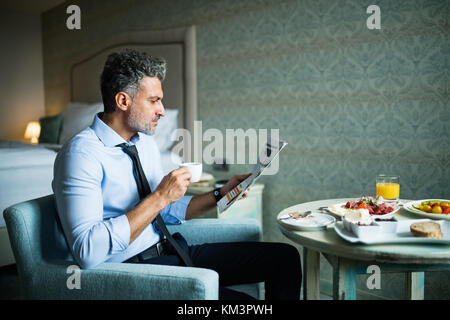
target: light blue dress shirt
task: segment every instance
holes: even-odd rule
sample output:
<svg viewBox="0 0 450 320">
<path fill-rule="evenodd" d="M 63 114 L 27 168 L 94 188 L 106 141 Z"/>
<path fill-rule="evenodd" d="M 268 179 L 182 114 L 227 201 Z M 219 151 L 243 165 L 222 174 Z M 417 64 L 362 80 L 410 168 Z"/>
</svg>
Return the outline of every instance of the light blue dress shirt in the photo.
<svg viewBox="0 0 450 320">
<path fill-rule="evenodd" d="M 130 228 L 126 212 L 134 208 L 140 201 L 136 182 L 134 177 L 132 160 L 118 145 L 126 141 L 96 115 L 92 125 L 73 137 L 60 151 L 55 160 L 52 186 L 61 223 L 73 256 L 82 268 L 92 268 L 103 262 L 122 262 L 146 249 L 159 241 L 159 235 L 150 223 L 130 245 Z M 159 150 L 152 136 L 138 132 L 128 143 L 136 145 L 144 172 L 152 190 L 156 189 L 164 176 L 161 165 Z M 187 207 L 192 197 L 186 196 L 164 208 L 160 213 L 166 224 L 178 224 L 184 222 Z"/>
</svg>

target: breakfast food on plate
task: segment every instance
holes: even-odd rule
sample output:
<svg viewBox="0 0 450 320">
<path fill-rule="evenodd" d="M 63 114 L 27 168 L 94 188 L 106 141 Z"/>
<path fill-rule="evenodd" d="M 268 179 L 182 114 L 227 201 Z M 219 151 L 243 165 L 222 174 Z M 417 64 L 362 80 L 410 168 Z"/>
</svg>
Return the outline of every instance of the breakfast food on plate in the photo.
<svg viewBox="0 0 450 320">
<path fill-rule="evenodd" d="M 372 224 L 372 217 L 371 217 L 368 209 L 357 209 L 348 212 L 344 215 L 344 219 L 348 222 L 356 224 L 360 226 L 367 226 Z"/>
<path fill-rule="evenodd" d="M 429 201 L 425 201 L 421 202 L 421 204 L 417 206 L 413 205 L 414 208 L 427 213 L 444 214 L 450 214 L 450 204 L 448 201 L 432 200 L 427 200 Z"/>
<path fill-rule="evenodd" d="M 356 201 L 350 201 L 345 204 L 345 208 L 355 209 L 359 209 L 364 208 L 368 210 L 371 215 L 382 215 L 390 213 L 396 209 L 396 205 L 393 203 L 385 203 L 383 198 L 381 197 L 374 199 L 371 197 L 363 197 Z"/>
<path fill-rule="evenodd" d="M 414 223 L 410 225 L 410 230 L 413 235 L 417 237 L 423 237 L 428 238 L 441 239 L 443 236 L 441 229 L 440 224 L 439 224 L 435 222 L 427 221 L 425 222 L 420 222 Z"/>
<path fill-rule="evenodd" d="M 344 204 L 338 205 L 332 205 L 329 207 L 330 211 L 343 216 L 347 213 L 352 211 L 364 209 L 368 211 L 370 215 L 375 215 L 382 216 L 390 213 L 397 209 L 396 203 L 385 203 L 383 198 L 381 197 L 374 199 L 371 197 L 362 197 L 358 200 L 354 201 L 349 201 Z"/>
<path fill-rule="evenodd" d="M 343 216 L 348 212 L 349 212 L 353 211 L 351 210 L 339 205 L 330 205 L 329 208 L 329 210 L 338 215 Z"/>
</svg>

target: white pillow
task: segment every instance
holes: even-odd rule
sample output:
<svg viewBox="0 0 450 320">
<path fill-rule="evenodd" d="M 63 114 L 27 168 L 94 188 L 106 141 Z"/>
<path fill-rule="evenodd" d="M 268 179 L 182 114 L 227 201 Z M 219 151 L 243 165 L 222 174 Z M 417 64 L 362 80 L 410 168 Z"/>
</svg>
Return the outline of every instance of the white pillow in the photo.
<svg viewBox="0 0 450 320">
<path fill-rule="evenodd" d="M 160 152 L 164 152 L 171 149 L 175 141 L 172 141 L 171 138 L 172 133 L 178 128 L 178 109 L 165 109 L 166 113 L 166 116 L 160 118 L 154 134 L 153 136 L 160 151 Z"/>
<path fill-rule="evenodd" d="M 164 176 L 165 175 L 166 175 L 172 171 L 179 168 L 181 163 L 183 162 L 181 157 L 180 157 L 176 154 L 170 151 L 164 151 L 166 152 L 161 152 L 160 156 L 161 158 L 161 164 Z"/>
<path fill-rule="evenodd" d="M 97 103 L 70 102 L 67 107 L 62 113 L 63 121 L 61 133 L 59 139 L 59 144 L 63 144 L 67 142 L 72 137 L 87 127 L 91 125 L 93 121 L 96 114 L 104 110 L 103 103 Z"/>
</svg>

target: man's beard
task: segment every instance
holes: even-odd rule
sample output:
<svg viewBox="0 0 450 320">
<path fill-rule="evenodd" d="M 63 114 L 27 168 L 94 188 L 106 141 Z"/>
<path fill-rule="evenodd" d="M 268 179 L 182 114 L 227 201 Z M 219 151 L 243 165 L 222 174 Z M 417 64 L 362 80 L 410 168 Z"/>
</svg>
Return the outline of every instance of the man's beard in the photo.
<svg viewBox="0 0 450 320">
<path fill-rule="evenodd" d="M 130 114 L 128 118 L 128 125 L 134 130 L 138 132 L 141 132 L 149 135 L 153 135 L 155 130 L 156 129 L 152 129 L 151 123 L 154 121 L 159 120 L 160 116 L 157 116 L 151 119 L 151 121 L 147 121 L 142 113 L 136 107 L 132 106 L 130 112 Z"/>
</svg>

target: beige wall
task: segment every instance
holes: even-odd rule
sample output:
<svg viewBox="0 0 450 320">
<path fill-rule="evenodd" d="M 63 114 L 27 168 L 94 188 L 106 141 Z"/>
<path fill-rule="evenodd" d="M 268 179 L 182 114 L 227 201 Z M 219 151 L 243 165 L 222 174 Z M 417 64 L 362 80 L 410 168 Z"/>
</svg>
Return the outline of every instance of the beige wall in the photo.
<svg viewBox="0 0 450 320">
<path fill-rule="evenodd" d="M 0 139 L 17 140 L 25 141 L 23 137 L 27 122 L 37 120 L 45 114 L 43 80 L 42 48 L 40 15 L 9 11 L 0 18 L 0 38 L 2 42 L 0 54 Z"/>
</svg>

